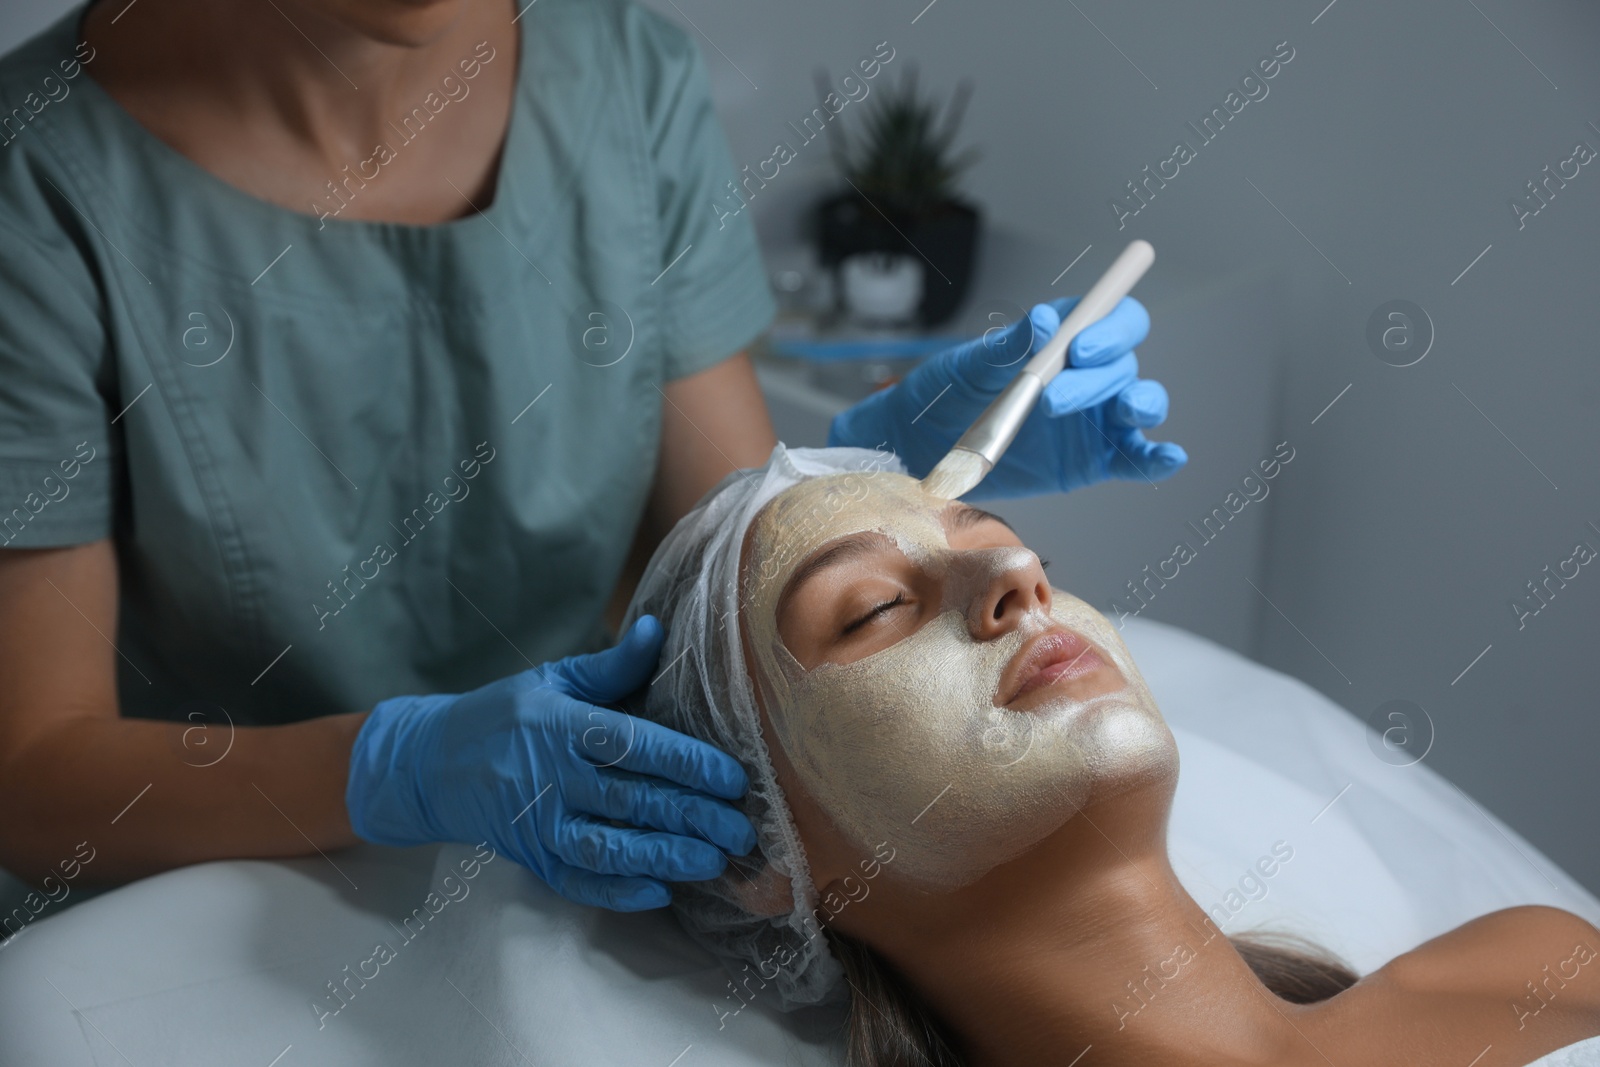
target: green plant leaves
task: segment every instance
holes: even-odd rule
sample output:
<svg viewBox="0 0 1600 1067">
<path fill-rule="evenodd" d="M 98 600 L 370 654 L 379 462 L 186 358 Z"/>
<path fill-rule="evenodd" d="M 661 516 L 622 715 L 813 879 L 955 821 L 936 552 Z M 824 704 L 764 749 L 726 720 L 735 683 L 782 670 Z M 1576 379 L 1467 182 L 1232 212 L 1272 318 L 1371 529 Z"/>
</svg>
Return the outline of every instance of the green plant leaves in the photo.
<svg viewBox="0 0 1600 1067">
<path fill-rule="evenodd" d="M 954 152 L 952 148 L 972 92 L 971 81 L 962 81 L 943 110 L 934 98 L 919 96 L 915 67 L 909 68 L 898 85 L 881 87 L 878 99 L 867 108 L 862 130 L 852 139 L 843 128 L 838 131 L 839 144 L 834 156 L 845 177 L 867 198 L 911 215 L 922 215 L 954 197 L 959 176 L 981 156 L 973 147 Z"/>
</svg>

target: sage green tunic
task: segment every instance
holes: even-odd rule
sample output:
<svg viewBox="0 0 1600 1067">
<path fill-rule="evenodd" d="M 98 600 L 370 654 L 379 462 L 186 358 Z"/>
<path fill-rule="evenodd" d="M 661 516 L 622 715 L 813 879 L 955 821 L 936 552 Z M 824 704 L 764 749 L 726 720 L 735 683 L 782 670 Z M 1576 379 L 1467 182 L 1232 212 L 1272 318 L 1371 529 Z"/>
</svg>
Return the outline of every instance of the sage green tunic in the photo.
<svg viewBox="0 0 1600 1067">
<path fill-rule="evenodd" d="M 542 0 L 523 11 L 518 60 L 485 46 L 440 70 L 439 90 L 396 118 L 387 144 L 330 178 L 329 196 L 299 212 L 264 202 L 212 176 L 143 129 L 93 81 L 94 55 L 78 34 L 82 5 L 0 62 L 0 546 L 14 549 L 115 539 L 121 566 L 118 685 L 124 715 L 177 719 L 220 706 L 236 724 L 272 724 L 367 708 L 388 695 L 460 691 L 607 640 L 601 616 L 642 513 L 657 459 L 664 382 L 726 360 L 768 325 L 774 310 L 748 216 L 718 210 L 734 169 L 695 43 L 670 21 L 624 0 Z M 519 62 L 516 95 L 493 202 L 482 213 L 427 227 L 339 217 L 448 108 L 473 107 L 472 82 L 489 62 Z"/>
</svg>

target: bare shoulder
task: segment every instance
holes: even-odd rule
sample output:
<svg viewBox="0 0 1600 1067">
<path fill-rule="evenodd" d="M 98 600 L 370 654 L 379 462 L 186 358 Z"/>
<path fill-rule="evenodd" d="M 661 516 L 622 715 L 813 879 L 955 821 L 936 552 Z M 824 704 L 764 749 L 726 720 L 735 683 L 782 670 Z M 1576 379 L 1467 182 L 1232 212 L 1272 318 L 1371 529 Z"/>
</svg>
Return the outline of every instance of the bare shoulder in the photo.
<svg viewBox="0 0 1600 1067">
<path fill-rule="evenodd" d="M 1554 907 L 1530 905 L 1499 910 L 1469 921 L 1395 958 L 1381 970 L 1397 985 L 1420 991 L 1467 991 L 1482 986 L 1484 977 L 1491 976 L 1497 984 L 1507 975 L 1521 975 L 1517 985 L 1540 978 L 1547 966 L 1552 973 L 1569 972 L 1566 980 L 1595 989 L 1596 1003 L 1600 1003 L 1600 930 L 1576 914 Z M 1582 981 L 1592 971 L 1595 975 L 1592 981 Z"/>
<path fill-rule="evenodd" d="M 1308 1010 L 1304 1026 L 1327 1041 L 1317 1045 L 1336 1061 L 1402 1067 L 1524 1067 L 1552 1051 L 1600 1034 L 1600 930 L 1577 915 L 1552 907 L 1528 906 L 1500 910 L 1469 921 L 1399 956 L 1337 996 Z"/>
<path fill-rule="evenodd" d="M 1453 1006 L 1446 1014 L 1462 1013 L 1458 1023 L 1470 1027 L 1486 1026 L 1485 1039 L 1497 1041 L 1506 1053 L 1515 1049 L 1529 1058 L 1600 1033 L 1600 929 L 1573 913 L 1546 906 L 1522 906 L 1497 911 L 1470 921 L 1389 962 L 1379 973 L 1401 995 Z"/>
</svg>

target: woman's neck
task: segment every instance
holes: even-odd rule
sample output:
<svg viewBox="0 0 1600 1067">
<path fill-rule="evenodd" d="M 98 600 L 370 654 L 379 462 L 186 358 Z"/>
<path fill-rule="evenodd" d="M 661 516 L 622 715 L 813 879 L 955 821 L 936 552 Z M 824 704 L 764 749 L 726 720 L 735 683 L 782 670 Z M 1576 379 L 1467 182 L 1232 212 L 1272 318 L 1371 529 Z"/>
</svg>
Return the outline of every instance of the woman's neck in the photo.
<svg viewBox="0 0 1600 1067">
<path fill-rule="evenodd" d="M 166 143 L 221 178 L 261 198 L 299 210 L 335 194 L 333 214 L 414 222 L 441 222 L 487 204 L 493 192 L 494 168 L 504 139 L 518 60 L 518 39 L 511 0 L 465 0 L 420 8 L 369 26 L 335 20 L 296 0 L 142 0 L 131 8 L 122 0 L 104 0 L 89 9 L 83 33 L 97 52 L 91 73 L 134 118 Z"/>
<path fill-rule="evenodd" d="M 1090 809 L 1076 817 L 1039 847 L 958 893 L 923 898 L 893 917 L 861 913 L 876 948 L 892 961 L 962 1042 L 975 1065 L 1068 1064 L 1092 1046 L 1096 1067 L 1127 1063 L 1226 1064 L 1321 1062 L 1296 1022 L 1308 1010 L 1280 1001 L 1265 988 L 1213 922 L 1178 882 L 1166 854 L 1164 818 L 1132 815 L 1126 798 L 1119 799 L 1115 816 Z"/>
</svg>

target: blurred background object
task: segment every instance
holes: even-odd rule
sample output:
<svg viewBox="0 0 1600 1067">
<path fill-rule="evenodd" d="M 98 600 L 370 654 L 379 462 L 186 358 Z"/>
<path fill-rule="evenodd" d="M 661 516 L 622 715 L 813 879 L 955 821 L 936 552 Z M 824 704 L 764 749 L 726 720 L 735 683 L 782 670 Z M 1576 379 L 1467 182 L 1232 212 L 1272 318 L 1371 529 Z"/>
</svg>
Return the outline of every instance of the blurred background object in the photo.
<svg viewBox="0 0 1600 1067">
<path fill-rule="evenodd" d="M 971 81 L 962 82 L 942 111 L 936 102 L 919 94 L 915 65 L 907 65 L 899 84 L 883 83 L 864 115 L 852 116 L 864 129 L 854 134 L 848 121 L 830 129 L 829 149 L 846 188 L 822 200 L 816 207 L 816 240 L 822 264 L 838 269 L 845 309 L 863 322 L 909 320 L 907 312 L 890 312 L 878 293 L 895 286 L 883 277 L 893 271 L 919 279 L 915 292 L 907 297 L 919 325 L 936 326 L 947 322 L 962 305 L 978 256 L 979 208 L 958 196 L 958 177 L 979 158 L 975 147 L 956 152 L 954 145 L 973 90 Z M 818 91 L 826 103 L 829 81 L 825 73 L 818 77 Z"/>
</svg>

